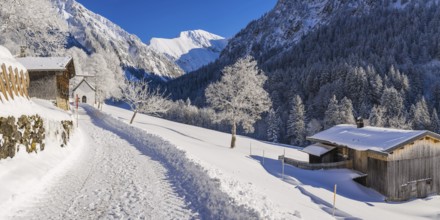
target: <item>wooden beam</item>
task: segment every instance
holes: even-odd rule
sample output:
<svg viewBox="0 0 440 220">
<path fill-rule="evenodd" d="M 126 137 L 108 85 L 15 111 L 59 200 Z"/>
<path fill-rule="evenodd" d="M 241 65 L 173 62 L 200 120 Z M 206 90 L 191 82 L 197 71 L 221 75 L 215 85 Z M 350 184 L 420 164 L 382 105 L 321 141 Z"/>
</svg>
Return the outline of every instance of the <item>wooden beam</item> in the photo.
<svg viewBox="0 0 440 220">
<path fill-rule="evenodd" d="M 10 82 L 9 77 L 7 73 L 6 65 L 4 64 L 3 63 L 2 68 L 3 76 L 5 84 L 5 89 L 7 93 L 6 95 L 6 93 L 3 95 L 8 96 L 8 94 L 10 98 L 13 99 L 14 99 L 13 96 L 12 91 L 11 93 Z"/>
<path fill-rule="evenodd" d="M 11 65 L 10 67 L 9 65 L 8 71 L 9 69 L 9 79 L 10 83 L 11 91 L 13 95 L 14 96 L 18 96 L 18 93 L 16 89 L 15 79 L 14 72 Z"/>
<path fill-rule="evenodd" d="M 3 74 L 4 69 L 6 69 L 5 64 L 2 64 L 1 67 L 2 67 L 0 71 L 1 71 L 0 76 L 0 91 L 3 95 L 7 102 L 8 99 L 8 96 L 7 96 L 4 83 Z"/>
<path fill-rule="evenodd" d="M 21 87 L 21 82 L 20 73 L 19 73 L 17 68 L 15 68 L 15 85 L 17 89 L 18 93 L 22 98 L 23 96 L 23 89 Z"/>
</svg>

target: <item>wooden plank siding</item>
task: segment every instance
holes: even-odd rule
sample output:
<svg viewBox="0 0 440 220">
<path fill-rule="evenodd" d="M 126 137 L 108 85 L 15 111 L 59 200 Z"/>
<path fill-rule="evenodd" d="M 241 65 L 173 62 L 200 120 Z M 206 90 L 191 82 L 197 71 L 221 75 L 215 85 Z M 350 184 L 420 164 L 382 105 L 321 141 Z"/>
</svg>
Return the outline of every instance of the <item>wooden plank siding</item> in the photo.
<svg viewBox="0 0 440 220">
<path fill-rule="evenodd" d="M 387 157 L 380 156 L 372 154 L 368 154 L 367 171 L 367 186 L 373 188 L 386 196 L 389 201 L 398 201 L 407 200 L 413 198 L 422 198 L 432 194 L 440 194 L 440 141 L 432 137 L 426 136 L 391 152 Z M 354 169 L 361 171 L 356 165 L 356 160 L 354 160 Z"/>
<path fill-rule="evenodd" d="M 68 71 L 64 71 L 62 74 L 58 74 L 56 77 L 57 87 L 57 97 L 56 102 L 57 100 L 57 106 L 60 108 L 67 110 L 69 109 L 69 101 L 68 103 L 69 97 L 69 73 Z"/>
<path fill-rule="evenodd" d="M 388 167 L 387 169 L 388 162 L 374 158 L 369 157 L 368 159 L 367 166 L 367 186 L 372 188 L 384 195 L 386 196 L 388 192 L 387 186 L 389 186 L 388 180 L 389 176 L 387 174 Z"/>
<path fill-rule="evenodd" d="M 368 169 L 368 152 L 366 151 L 359 151 L 353 150 L 353 169 L 357 170 L 364 173 L 367 173 Z"/>
</svg>

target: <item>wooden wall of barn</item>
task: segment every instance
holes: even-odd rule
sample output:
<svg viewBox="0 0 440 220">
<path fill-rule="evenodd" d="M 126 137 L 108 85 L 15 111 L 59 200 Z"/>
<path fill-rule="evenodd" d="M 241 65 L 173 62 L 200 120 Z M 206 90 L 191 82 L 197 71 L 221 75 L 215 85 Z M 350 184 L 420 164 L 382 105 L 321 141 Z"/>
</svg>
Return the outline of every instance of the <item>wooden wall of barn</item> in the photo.
<svg viewBox="0 0 440 220">
<path fill-rule="evenodd" d="M 387 196 L 389 200 L 406 200 L 412 198 L 425 197 L 431 194 L 436 194 L 440 193 L 440 141 L 430 137 L 426 137 L 414 142 L 394 151 L 385 160 L 378 158 L 368 158 L 368 171 L 367 184 L 373 188 Z"/>
<path fill-rule="evenodd" d="M 67 110 L 69 109 L 69 101 L 68 103 L 69 97 L 69 73 L 70 72 L 66 71 L 62 73 L 64 74 L 57 75 L 56 79 L 57 85 L 57 91 L 58 89 L 57 96 L 57 106 L 60 108 Z"/>
<path fill-rule="evenodd" d="M 387 168 L 388 162 L 386 161 L 368 157 L 368 162 L 367 181 L 367 186 L 372 188 L 384 195 L 387 196 L 389 183 L 388 182 L 388 176 L 387 174 L 388 170 Z"/>
<path fill-rule="evenodd" d="M 30 72 L 30 83 L 28 91 L 29 91 L 29 96 L 31 97 L 35 97 L 43 99 L 52 100 L 56 100 L 57 96 L 57 87 L 56 76 L 54 72 Z"/>
<path fill-rule="evenodd" d="M 353 162 L 353 167 L 354 169 L 364 173 L 367 173 L 368 167 L 368 152 L 366 151 L 359 151 L 350 149 L 349 151 L 352 151 L 348 154 L 350 154 L 350 158 L 352 158 Z"/>
</svg>

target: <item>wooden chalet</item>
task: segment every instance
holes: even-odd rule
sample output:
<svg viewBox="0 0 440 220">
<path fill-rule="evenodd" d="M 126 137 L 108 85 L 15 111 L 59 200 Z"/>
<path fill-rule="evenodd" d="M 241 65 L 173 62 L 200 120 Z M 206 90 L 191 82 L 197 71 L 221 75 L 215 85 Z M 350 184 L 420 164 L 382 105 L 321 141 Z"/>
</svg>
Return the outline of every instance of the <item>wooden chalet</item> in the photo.
<svg viewBox="0 0 440 220">
<path fill-rule="evenodd" d="M 315 143 L 303 149 L 303 151 L 309 154 L 309 160 L 310 164 L 331 163 L 345 161 L 350 161 L 350 168 L 362 173 L 361 178 L 357 179 L 358 182 L 374 189 L 386 196 L 388 201 L 401 201 L 413 198 L 422 198 L 432 194 L 440 194 L 440 135 L 426 130 L 406 130 L 392 129 L 359 125 L 358 126 L 352 125 L 338 125 L 307 138 L 310 141 Z"/>
<path fill-rule="evenodd" d="M 28 91 L 30 97 L 35 97 L 55 101 L 57 107 L 65 110 L 69 110 L 69 80 L 75 76 L 75 69 L 73 59 L 70 57 L 22 57 L 16 59 L 25 66 L 29 73 L 30 83 Z"/>
</svg>

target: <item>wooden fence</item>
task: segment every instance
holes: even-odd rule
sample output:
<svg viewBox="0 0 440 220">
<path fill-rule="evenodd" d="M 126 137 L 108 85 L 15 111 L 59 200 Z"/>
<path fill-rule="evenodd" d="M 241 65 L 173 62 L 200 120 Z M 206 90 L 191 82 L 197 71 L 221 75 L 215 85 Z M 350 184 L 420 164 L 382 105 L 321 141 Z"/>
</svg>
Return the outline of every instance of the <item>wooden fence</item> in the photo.
<svg viewBox="0 0 440 220">
<path fill-rule="evenodd" d="M 284 159 L 284 163 L 297 167 L 301 169 L 309 170 L 328 169 L 332 169 L 345 168 L 352 169 L 353 165 L 352 160 L 349 160 L 331 163 L 319 163 L 313 164 L 306 162 L 297 160 L 290 158 L 279 156 L 280 160 Z"/>
<path fill-rule="evenodd" d="M 29 84 L 29 73 L 22 70 L 19 71 L 16 67 L 15 69 L 11 66 L 7 66 L 2 62 L 0 72 L 0 91 L 3 95 L 4 100 L 0 96 L 0 101 L 4 101 L 14 100 L 14 97 L 20 96 L 24 97 L 29 98 L 28 90 Z"/>
</svg>

